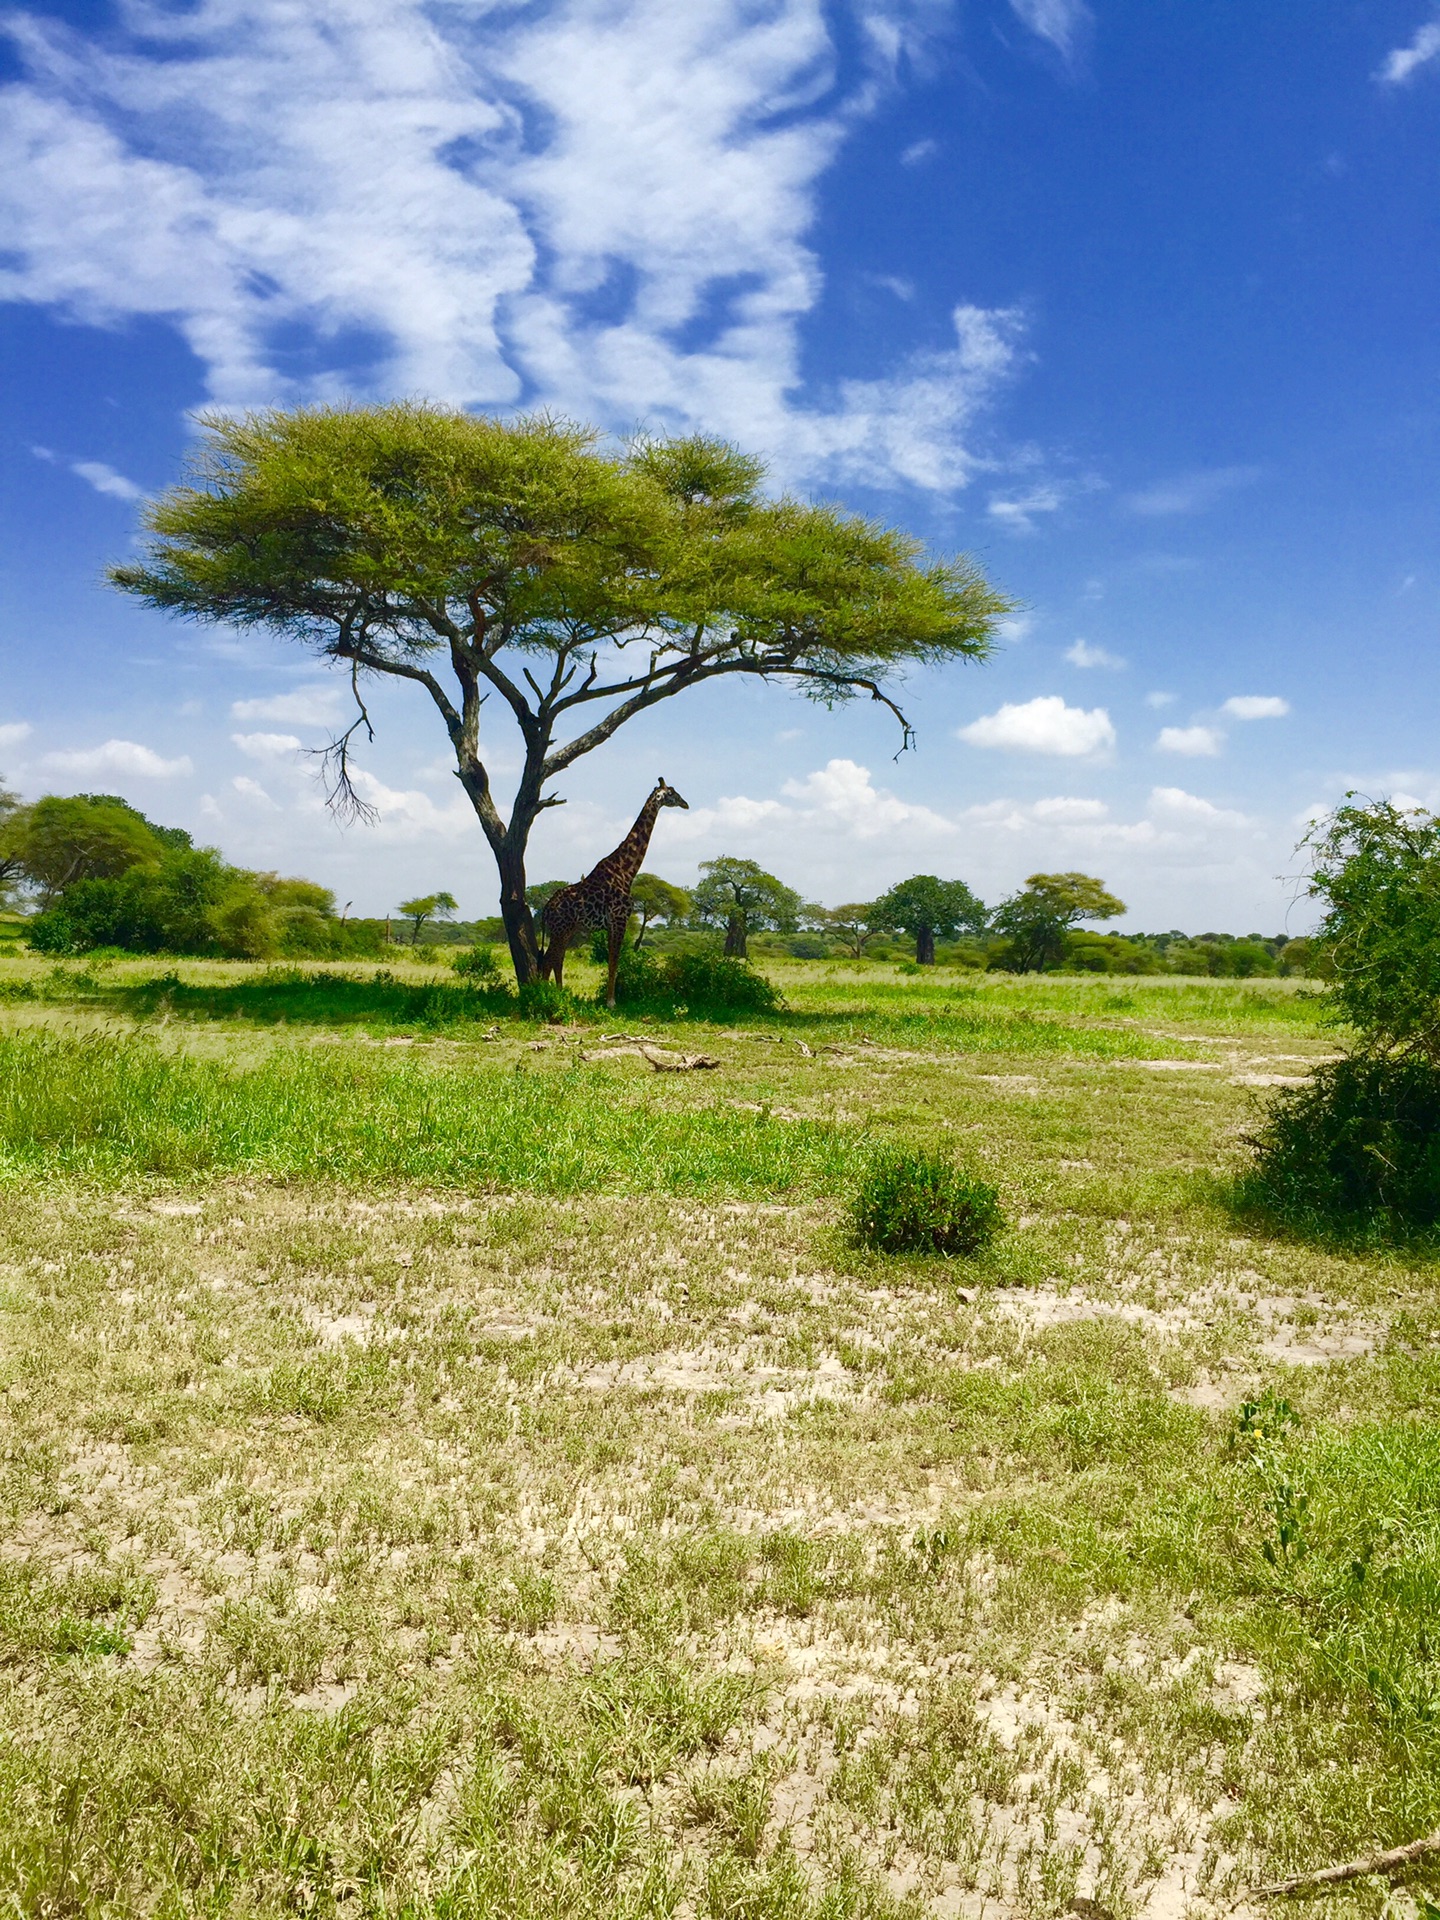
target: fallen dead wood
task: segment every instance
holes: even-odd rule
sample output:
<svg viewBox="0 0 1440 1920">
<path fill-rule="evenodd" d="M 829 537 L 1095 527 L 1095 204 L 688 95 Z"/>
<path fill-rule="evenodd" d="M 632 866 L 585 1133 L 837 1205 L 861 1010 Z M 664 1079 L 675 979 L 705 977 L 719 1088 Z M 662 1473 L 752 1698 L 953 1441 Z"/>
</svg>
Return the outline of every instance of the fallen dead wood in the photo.
<svg viewBox="0 0 1440 1920">
<path fill-rule="evenodd" d="M 673 1055 L 643 1044 L 638 1050 L 655 1071 L 670 1072 L 719 1069 L 721 1062 L 718 1058 L 702 1054 L 688 1055 Z"/>
<path fill-rule="evenodd" d="M 604 1047 L 581 1053 L 580 1058 L 586 1064 L 597 1061 L 629 1056 L 642 1058 L 657 1072 L 675 1072 L 718 1069 L 722 1063 L 718 1058 L 701 1054 L 679 1054 L 667 1052 L 644 1042 Z"/>
<path fill-rule="evenodd" d="M 1295 1876 L 1284 1881 L 1253 1889 L 1252 1897 L 1264 1898 L 1284 1896 L 1377 1874 L 1387 1874 L 1434 1853 L 1440 1853 L 1440 1831 L 1372 1856 Z"/>
</svg>

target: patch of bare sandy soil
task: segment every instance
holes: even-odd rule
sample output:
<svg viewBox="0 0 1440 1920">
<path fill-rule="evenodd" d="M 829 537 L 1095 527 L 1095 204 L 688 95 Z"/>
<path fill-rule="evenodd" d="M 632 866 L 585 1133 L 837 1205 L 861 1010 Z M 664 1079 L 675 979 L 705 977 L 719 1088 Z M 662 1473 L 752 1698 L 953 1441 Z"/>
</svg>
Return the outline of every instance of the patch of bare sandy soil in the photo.
<svg viewBox="0 0 1440 1920">
<path fill-rule="evenodd" d="M 502 1680 L 532 1747 L 571 1737 L 614 1804 L 640 1791 L 592 1742 L 612 1722 L 663 1755 L 642 1803 L 676 1859 L 796 1860 L 818 1895 L 849 1861 L 916 1912 L 974 1920 L 1039 1914 L 1162 1920 L 1222 1913 L 1256 1871 L 1235 1823 L 1254 1733 L 1274 1707 L 1265 1680 L 1168 1602 L 1085 1598 L 1081 1584 L 1047 1586 L 1002 1534 L 965 1531 L 1004 1508 L 1055 1534 L 1056 1487 L 1008 1442 L 975 1459 L 949 1443 L 926 1382 L 974 1367 L 1022 1372 L 1034 1348 L 1066 1332 L 1120 1327 L 1143 1337 L 1184 1395 L 1223 1422 L 1251 1382 L 1295 1366 L 1344 1368 L 1383 1337 L 1383 1315 L 1257 1270 L 1252 1245 L 1114 1221 L 1046 1285 L 956 1289 L 944 1275 L 880 1281 L 817 1252 L 824 1211 L 781 1203 L 320 1194 L 239 1184 L 202 1195 L 74 1203 L 48 1219 L 38 1199 L 11 1248 L 0 1337 L 15 1458 L 0 1556 L 81 1598 L 103 1573 L 116 1586 L 95 1684 L 153 1686 L 202 1675 L 237 1712 L 335 1715 L 361 1701 L 448 1740 L 443 1779 L 416 1823 L 433 1881 L 464 1852 L 452 1812 L 474 1759 L 469 1729 Z M 44 1743 L 44 1705 L 75 1670 L 26 1654 L 26 1702 L 9 1695 L 12 1733 Z M 688 1745 L 663 1730 L 719 1682 L 737 1683 L 732 1721 Z M 1059 1578 L 1067 1549 L 1037 1560 Z"/>
</svg>

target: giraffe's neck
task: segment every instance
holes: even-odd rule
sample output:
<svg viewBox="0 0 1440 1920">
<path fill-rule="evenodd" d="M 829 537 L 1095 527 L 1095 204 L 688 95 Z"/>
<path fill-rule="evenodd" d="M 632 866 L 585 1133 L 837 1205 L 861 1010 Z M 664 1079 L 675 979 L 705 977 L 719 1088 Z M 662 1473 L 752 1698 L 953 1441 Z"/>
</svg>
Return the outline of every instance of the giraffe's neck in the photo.
<svg viewBox="0 0 1440 1920">
<path fill-rule="evenodd" d="M 660 805 L 660 795 L 658 789 L 647 800 L 629 833 L 605 863 L 611 875 L 628 887 L 638 874 L 647 851 Z"/>
</svg>

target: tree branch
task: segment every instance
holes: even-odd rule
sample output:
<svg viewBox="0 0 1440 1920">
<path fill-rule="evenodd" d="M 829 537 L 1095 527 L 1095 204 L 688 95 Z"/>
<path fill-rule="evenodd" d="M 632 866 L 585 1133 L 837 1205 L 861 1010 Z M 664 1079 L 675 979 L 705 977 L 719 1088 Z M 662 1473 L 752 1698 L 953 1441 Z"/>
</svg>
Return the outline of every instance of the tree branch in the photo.
<svg viewBox="0 0 1440 1920">
<path fill-rule="evenodd" d="M 1440 1831 L 1398 1847 L 1361 1859 L 1325 1868 L 1252 1890 L 1252 1897 L 1263 1898 L 1278 1897 L 1345 1882 L 1375 1874 L 1390 1873 L 1426 1856 L 1440 1852 Z"/>
<path fill-rule="evenodd" d="M 379 817 L 378 810 L 359 796 L 352 782 L 349 757 L 352 738 L 362 726 L 370 742 L 374 741 L 374 730 L 360 691 L 358 681 L 359 662 L 351 657 L 351 685 L 358 712 L 351 726 L 321 749 L 308 749 L 309 754 L 319 759 L 327 806 L 342 823 L 375 824 Z"/>
<path fill-rule="evenodd" d="M 692 685 L 729 674 L 748 673 L 767 678 L 815 683 L 829 689 L 837 698 L 864 691 L 894 714 L 902 728 L 901 754 L 913 744 L 914 730 L 900 706 L 888 696 L 873 678 L 836 669 L 805 668 L 788 655 L 722 656 L 717 647 L 699 656 L 683 656 L 657 675 L 626 684 L 636 690 L 584 733 L 552 752 L 545 761 L 544 778 L 551 778 L 606 741 L 636 714 Z M 624 686 L 598 689 L 592 699 L 625 691 Z M 576 702 L 574 697 L 558 704 L 560 711 Z"/>
</svg>

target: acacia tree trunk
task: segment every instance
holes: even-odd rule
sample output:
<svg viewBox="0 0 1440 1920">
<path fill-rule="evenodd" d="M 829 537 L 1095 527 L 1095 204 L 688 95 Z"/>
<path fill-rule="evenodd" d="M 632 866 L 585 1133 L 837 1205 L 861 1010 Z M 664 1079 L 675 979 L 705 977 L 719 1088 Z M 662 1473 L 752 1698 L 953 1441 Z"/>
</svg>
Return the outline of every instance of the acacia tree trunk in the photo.
<svg viewBox="0 0 1440 1920">
<path fill-rule="evenodd" d="M 922 924 L 916 930 L 916 960 L 919 965 L 936 965 L 934 931 L 931 926 Z"/>
<path fill-rule="evenodd" d="M 533 916 L 525 897 L 525 846 L 523 838 L 518 846 L 501 848 L 496 854 L 500 877 L 500 903 L 501 915 L 518 985 L 523 986 L 540 977 L 540 958 Z"/>
<path fill-rule="evenodd" d="M 732 914 L 728 921 L 724 946 L 724 957 L 744 959 L 747 957 L 747 926 L 744 918 L 737 914 Z"/>
</svg>

